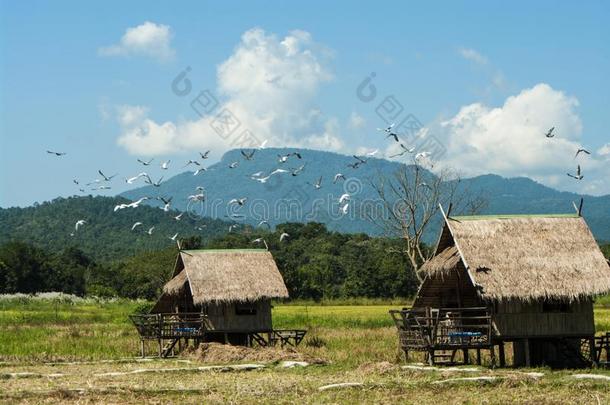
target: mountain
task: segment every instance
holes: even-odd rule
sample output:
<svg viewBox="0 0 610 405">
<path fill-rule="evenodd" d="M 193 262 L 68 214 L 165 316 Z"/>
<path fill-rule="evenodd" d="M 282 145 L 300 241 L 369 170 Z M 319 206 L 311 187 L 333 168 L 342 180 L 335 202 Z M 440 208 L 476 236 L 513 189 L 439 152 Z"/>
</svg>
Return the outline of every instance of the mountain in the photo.
<svg viewBox="0 0 610 405">
<path fill-rule="evenodd" d="M 137 208 L 128 208 L 114 212 L 115 205 L 128 202 L 124 197 L 82 197 L 58 198 L 52 201 L 24 208 L 16 208 L 0 209 L 0 244 L 13 240 L 21 240 L 51 251 L 59 251 L 67 247 L 77 247 L 93 258 L 108 261 L 121 259 L 141 252 L 160 249 L 175 244 L 169 238 L 178 232 L 181 238 L 192 236 L 199 236 L 205 241 L 226 233 L 229 225 L 225 222 L 208 218 L 203 219 L 183 215 L 179 222 L 172 217 L 180 212 L 164 212 L 157 208 L 143 205 Z M 75 232 L 75 222 L 83 218 L 87 222 Z M 136 222 L 144 223 L 132 232 L 131 227 Z M 151 236 L 146 232 L 153 226 L 155 227 Z M 197 231 L 196 226 L 203 228 Z"/>
<path fill-rule="evenodd" d="M 355 162 L 356 158 L 335 153 L 312 150 L 299 150 L 303 159 L 292 156 L 284 163 L 278 163 L 278 156 L 295 151 L 287 148 L 269 148 L 256 151 L 253 160 L 245 160 L 238 149 L 226 153 L 219 162 L 209 167 L 207 171 L 194 177 L 193 172 L 182 173 L 167 180 L 158 187 L 147 186 L 124 192 L 122 196 L 132 200 L 145 196 L 173 196 L 173 207 L 207 217 L 244 222 L 254 225 L 264 219 L 275 225 L 286 222 L 323 222 L 331 230 L 350 233 L 363 232 L 372 235 L 381 235 L 381 230 L 362 213 L 364 208 L 373 215 L 380 214 L 384 209 L 370 183 L 380 175 L 390 176 L 400 167 L 400 163 L 383 159 L 371 158 L 357 169 L 349 168 L 348 164 Z M 527 178 L 505 178 L 495 175 L 485 175 L 461 180 L 459 187 L 476 195 L 481 195 L 487 203 L 481 214 L 524 214 L 573 213 L 572 201 L 579 201 L 581 196 L 573 193 L 557 191 Z M 596 237 L 600 240 L 610 241 L 610 195 L 599 197 L 585 196 L 583 214 Z M 275 174 L 265 184 L 251 179 L 251 175 L 258 172 L 268 174 L 275 169 L 295 169 L 305 164 L 304 170 L 296 176 L 286 173 Z M 344 216 L 339 210 L 338 198 L 346 192 L 353 196 L 352 206 Z M 189 203 L 186 197 L 194 193 L 197 186 L 206 187 L 206 202 Z M 232 199 L 245 197 L 249 199 L 243 208 L 226 204 Z M 425 239 L 429 242 L 435 241 L 439 226 L 433 226 Z M 345 174 L 346 180 L 333 184 L 333 178 L 338 173 Z M 313 185 L 322 177 L 322 187 L 316 190 Z M 238 166 L 232 169 L 228 166 L 237 161 Z M 426 172 L 423 177 L 432 178 L 433 174 Z M 245 215 L 244 219 L 232 215 Z"/>
</svg>

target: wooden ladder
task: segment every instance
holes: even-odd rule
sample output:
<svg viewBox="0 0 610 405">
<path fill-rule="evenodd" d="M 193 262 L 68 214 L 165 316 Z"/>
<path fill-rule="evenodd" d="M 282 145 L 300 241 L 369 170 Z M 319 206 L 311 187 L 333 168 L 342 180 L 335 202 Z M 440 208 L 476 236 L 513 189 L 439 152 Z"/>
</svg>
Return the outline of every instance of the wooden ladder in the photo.
<svg viewBox="0 0 610 405">
<path fill-rule="evenodd" d="M 162 358 L 167 358 L 173 350 L 175 346 L 181 338 L 175 338 L 166 343 L 164 347 L 162 348 L 161 355 Z"/>
</svg>

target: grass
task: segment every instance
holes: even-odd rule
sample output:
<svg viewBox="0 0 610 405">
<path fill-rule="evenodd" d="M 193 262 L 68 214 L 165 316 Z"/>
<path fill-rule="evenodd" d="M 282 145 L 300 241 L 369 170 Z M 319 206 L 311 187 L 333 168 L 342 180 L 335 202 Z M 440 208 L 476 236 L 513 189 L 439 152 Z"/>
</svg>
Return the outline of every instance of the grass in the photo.
<svg viewBox="0 0 610 405">
<path fill-rule="evenodd" d="M 109 363 L 104 360 L 132 358 L 137 355 L 139 342 L 136 331 L 128 322 L 127 316 L 141 306 L 141 302 L 126 301 L 73 303 L 56 301 L 0 300 L 0 362 L 0 402 L 12 403 L 19 402 L 52 403 L 78 401 L 86 403 L 100 402 L 129 403 L 154 402 L 217 403 L 394 403 L 610 403 L 610 382 L 598 380 L 578 380 L 572 377 L 573 371 L 536 370 L 545 373 L 544 378 L 534 379 L 516 370 L 491 370 L 484 368 L 475 374 L 500 378 L 490 383 L 464 382 L 437 384 L 433 382 L 465 375 L 439 371 L 418 371 L 401 369 L 404 360 L 397 348 L 397 337 L 387 310 L 404 306 L 404 302 L 377 302 L 382 305 L 338 305 L 330 301 L 321 305 L 304 302 L 288 305 L 275 304 L 274 323 L 277 328 L 309 328 L 308 337 L 314 343 L 301 345 L 299 351 L 329 360 L 329 365 L 287 370 L 273 367 L 262 370 L 246 372 L 202 372 L 187 369 L 201 365 L 196 363 L 180 363 L 175 360 L 137 362 L 133 359 Z M 603 299 L 596 307 L 596 327 L 599 331 L 610 330 L 610 309 Z M 101 373 L 129 371 L 141 368 L 187 368 L 168 372 L 107 376 L 96 375 Z M 339 382 L 361 382 L 365 387 L 322 392 L 317 389 L 322 385 Z M 18 372 L 41 373 L 25 378 L 10 378 L 9 374 Z M 92 364 L 69 364 L 65 361 L 92 361 Z M 609 371 L 594 371 L 609 376 Z M 47 377 L 61 372 L 62 377 Z M 58 364 L 44 364 L 57 361 L 63 362 Z"/>
</svg>

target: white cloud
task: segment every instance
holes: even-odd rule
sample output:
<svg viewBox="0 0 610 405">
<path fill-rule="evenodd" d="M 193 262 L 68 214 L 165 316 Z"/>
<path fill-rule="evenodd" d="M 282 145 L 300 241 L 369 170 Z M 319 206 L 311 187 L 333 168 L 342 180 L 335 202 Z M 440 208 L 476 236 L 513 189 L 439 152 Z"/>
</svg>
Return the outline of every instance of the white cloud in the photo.
<svg viewBox="0 0 610 405">
<path fill-rule="evenodd" d="M 175 53 L 171 46 L 172 33 L 169 25 L 157 24 L 147 21 L 136 27 L 128 28 L 117 44 L 99 48 L 97 53 L 101 56 L 144 56 L 153 58 L 162 61 L 166 61 L 170 60 L 174 57 Z"/>
<path fill-rule="evenodd" d="M 604 145 L 599 149 L 598 148 L 597 154 L 601 156 L 606 158 L 610 158 L 610 143 L 608 143 Z"/>
<path fill-rule="evenodd" d="M 267 146 L 285 146 L 312 147 L 336 150 L 344 148 L 339 136 L 339 124 L 335 119 L 324 116 L 312 105 L 321 84 L 333 79 L 326 62 L 328 51 L 313 41 L 309 33 L 302 31 L 293 31 L 283 38 L 279 38 L 260 29 L 253 29 L 244 33 L 239 44 L 232 55 L 219 66 L 217 72 L 219 97 L 223 100 L 211 116 L 175 123 L 167 122 L 160 125 L 146 116 L 146 110 L 141 107 L 132 107 L 128 112 L 129 119 L 119 117 L 123 130 L 118 142 L 131 153 L 149 155 L 188 151 L 198 148 L 212 148 L 219 152 L 241 146 L 239 135 L 247 128 L 259 141 L 268 140 Z M 225 109 L 229 110 L 241 122 L 234 134 L 223 139 L 212 129 L 215 114 Z M 130 116 L 138 116 L 137 125 Z M 189 97 L 195 98 L 198 92 L 194 91 Z M 195 111 L 187 111 L 195 116 Z"/>
<path fill-rule="evenodd" d="M 518 95 L 509 97 L 501 107 L 492 108 L 479 103 L 464 106 L 454 117 L 441 123 L 434 131 L 444 143 L 448 151 L 438 166 L 450 166 L 458 169 L 466 175 L 475 175 L 491 173 L 507 176 L 527 176 L 548 185 L 567 190 L 598 194 L 610 191 L 610 185 L 597 181 L 603 176 L 609 174 L 598 159 L 582 156 L 576 161 L 574 155 L 577 149 L 581 147 L 582 124 L 577 112 L 578 100 L 552 88 L 546 84 L 538 84 L 533 87 L 522 91 Z M 566 172 L 574 172 L 579 162 L 583 167 L 586 181 L 577 182 L 567 176 Z M 555 127 L 555 137 L 550 139 L 543 134 L 551 127 Z"/>
<path fill-rule="evenodd" d="M 459 48 L 458 53 L 465 59 L 473 62 L 480 65 L 485 65 L 488 63 L 488 59 L 483 55 L 477 51 L 473 49 L 469 48 Z"/>
<path fill-rule="evenodd" d="M 348 125 L 349 129 L 360 129 L 364 127 L 366 123 L 365 118 L 355 112 L 352 112 L 349 118 Z"/>
</svg>

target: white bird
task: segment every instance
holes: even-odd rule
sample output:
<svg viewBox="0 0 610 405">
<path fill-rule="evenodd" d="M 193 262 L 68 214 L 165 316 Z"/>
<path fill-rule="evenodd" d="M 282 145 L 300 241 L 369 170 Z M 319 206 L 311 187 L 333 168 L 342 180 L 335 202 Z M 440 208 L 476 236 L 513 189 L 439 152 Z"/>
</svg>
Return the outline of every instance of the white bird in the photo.
<svg viewBox="0 0 610 405">
<path fill-rule="evenodd" d="M 190 164 L 194 164 L 198 166 L 200 166 L 200 163 L 194 160 L 188 160 L 184 167 L 182 168 L 189 166 Z"/>
<path fill-rule="evenodd" d="M 277 174 L 286 173 L 288 172 L 288 170 L 282 169 L 275 169 L 274 171 L 270 173 L 270 176 Z"/>
<path fill-rule="evenodd" d="M 142 222 L 135 222 L 132 226 L 131 228 L 132 232 L 136 227 L 143 225 Z"/>
<path fill-rule="evenodd" d="M 205 199 L 205 195 L 202 193 L 198 193 L 200 194 L 190 195 L 188 198 L 188 200 L 193 201 L 204 201 Z"/>
<path fill-rule="evenodd" d="M 257 172 L 253 174 L 251 174 L 251 178 L 261 177 L 264 173 L 262 171 L 258 171 L 260 172 Z"/>
<path fill-rule="evenodd" d="M 278 162 L 281 163 L 285 163 L 288 159 L 290 155 L 286 155 L 282 156 L 283 155 L 277 155 L 278 157 Z"/>
<path fill-rule="evenodd" d="M 257 238 L 257 239 L 252 240 L 252 242 L 250 243 L 257 244 L 263 243 L 268 251 L 269 248 L 268 245 L 265 239 L 261 238 Z"/>
<path fill-rule="evenodd" d="M 207 171 L 207 169 L 202 167 L 200 168 L 199 168 L 192 174 L 195 176 L 196 176 L 200 173 Z"/>
<path fill-rule="evenodd" d="M 401 149 L 402 147 L 402 152 L 400 152 L 394 155 L 388 156 L 391 158 L 401 156 L 408 152 L 408 153 L 412 153 L 415 151 L 415 147 L 409 148 L 405 147 L 401 142 L 400 145 Z"/>
<path fill-rule="evenodd" d="M 208 150 L 204 153 L 199 152 L 199 153 L 201 157 L 201 159 L 207 159 L 210 152 L 210 150 Z"/>
<path fill-rule="evenodd" d="M 584 177 L 581 172 L 581 168 L 578 164 L 577 171 L 576 175 L 573 175 L 569 173 L 567 173 L 568 176 L 573 178 L 577 180 L 582 180 Z"/>
<path fill-rule="evenodd" d="M 321 188 L 322 180 L 322 176 L 320 176 L 318 180 L 313 185 L 315 189 L 319 189 Z M 307 183 L 310 184 L 312 183 Z"/>
<path fill-rule="evenodd" d="M 147 173 L 143 172 L 141 173 L 140 173 L 136 176 L 132 177 L 128 179 L 126 178 L 125 180 L 127 184 L 131 184 L 137 180 L 142 177 L 149 177 Z"/>
<path fill-rule="evenodd" d="M 305 164 L 304 164 L 295 169 L 291 169 L 291 175 L 294 177 L 298 176 L 303 170 L 305 166 Z"/>
<path fill-rule="evenodd" d="M 112 180 L 117 174 L 115 174 L 111 176 L 107 176 L 100 170 L 98 170 L 98 173 L 102 176 L 104 181 L 108 182 Z"/>
<path fill-rule="evenodd" d="M 136 208 L 143 202 L 150 199 L 150 198 L 145 196 L 129 204 L 127 204 L 127 206 L 132 208 Z"/>
<path fill-rule="evenodd" d="M 333 184 L 334 184 L 340 179 L 344 180 L 344 181 L 346 180 L 345 176 L 341 173 L 337 173 L 334 177 Z"/>
<path fill-rule="evenodd" d="M 288 233 L 284 232 L 280 235 L 279 241 L 281 242 L 285 240 L 285 239 L 290 237 L 290 235 Z"/>
<path fill-rule="evenodd" d="M 270 227 L 270 225 L 268 221 L 267 220 L 263 220 L 258 223 L 257 227 L 261 227 L 262 225 L 266 225 L 269 229 Z"/>
<path fill-rule="evenodd" d="M 259 145 L 259 149 L 264 149 L 266 145 L 268 142 L 268 140 L 266 139 Z"/>
<path fill-rule="evenodd" d="M 349 206 L 349 202 L 348 204 L 345 204 L 341 209 L 343 215 L 347 214 Z"/>
<path fill-rule="evenodd" d="M 116 212 L 116 211 L 124 209 L 128 207 L 130 205 L 126 204 L 119 204 L 115 206 L 113 211 Z"/>
<path fill-rule="evenodd" d="M 230 232 L 228 233 L 232 232 L 232 230 L 237 228 L 240 225 L 238 224 L 232 224 L 234 225 L 230 225 L 229 228 L 228 232 Z"/>
<path fill-rule="evenodd" d="M 162 208 L 164 212 L 168 212 L 170 207 L 171 201 L 174 198 L 172 197 L 168 197 L 170 198 L 166 199 L 163 197 L 157 197 L 157 199 L 163 202 L 164 206 L 163 208 Z"/>
<path fill-rule="evenodd" d="M 147 232 L 148 235 L 152 235 L 153 232 L 155 228 L 155 226 L 152 226 Z"/>
<path fill-rule="evenodd" d="M 82 219 L 80 220 L 78 220 L 75 224 L 75 231 L 78 231 L 79 227 L 84 225 L 85 223 L 86 225 L 86 221 Z"/>
<path fill-rule="evenodd" d="M 574 158 L 578 157 L 578 156 L 581 152 L 586 154 L 588 155 L 592 154 L 590 152 L 585 149 L 579 148 L 576 153 Z"/>
<path fill-rule="evenodd" d="M 48 150 L 46 151 L 48 154 L 52 154 L 58 156 L 58 157 L 66 155 L 66 153 L 64 152 L 57 152 Z"/>
<path fill-rule="evenodd" d="M 345 193 L 339 199 L 339 204 L 343 204 L 344 202 L 349 201 L 351 197 L 350 196 L 349 194 Z"/>
<path fill-rule="evenodd" d="M 181 213 L 178 215 L 174 217 L 173 218 L 178 221 L 180 221 L 184 213 L 183 211 L 182 213 Z"/>
<path fill-rule="evenodd" d="M 178 235 L 178 233 L 175 234 L 171 237 L 169 237 L 170 240 L 175 241 Z"/>
<path fill-rule="evenodd" d="M 553 138 L 555 135 L 554 136 L 553 132 L 555 128 L 556 127 L 553 127 L 549 129 L 545 135 L 548 138 Z"/>
<path fill-rule="evenodd" d="M 205 188 L 202 186 L 198 186 L 194 189 L 197 191 L 205 191 Z"/>
<path fill-rule="evenodd" d="M 163 162 L 160 167 L 162 168 L 160 169 L 167 170 L 169 167 L 169 163 L 170 165 L 171 160 L 170 160 Z"/>
<path fill-rule="evenodd" d="M 234 162 L 231 163 L 231 165 L 230 163 L 228 167 L 231 169 L 238 167 L 238 165 L 239 165 L 237 161 Z"/>
<path fill-rule="evenodd" d="M 239 199 L 233 199 L 228 202 L 228 205 L 237 204 L 240 206 L 243 206 L 247 200 L 247 198 L 241 198 Z"/>
<path fill-rule="evenodd" d="M 151 158 L 148 162 L 142 160 L 138 158 L 137 161 L 143 165 L 146 166 L 150 165 L 151 163 L 154 159 L 155 158 Z"/>
<path fill-rule="evenodd" d="M 378 152 L 378 149 L 376 149 L 372 151 L 365 154 L 367 156 L 371 157 L 375 156 Z"/>
<path fill-rule="evenodd" d="M 392 127 L 393 128 L 395 124 L 393 122 L 391 125 L 386 128 L 382 129 L 383 128 L 377 128 L 377 130 L 383 132 L 387 133 L 387 134 L 386 138 L 391 137 L 397 142 L 399 142 L 399 140 L 397 134 L 392 131 Z"/>
<path fill-rule="evenodd" d="M 145 183 L 152 185 L 154 187 L 160 187 L 162 181 L 164 177 L 165 176 L 161 176 L 161 177 L 157 182 L 153 182 L 151 178 L 148 175 L 146 179 L 145 178 Z"/>
</svg>

